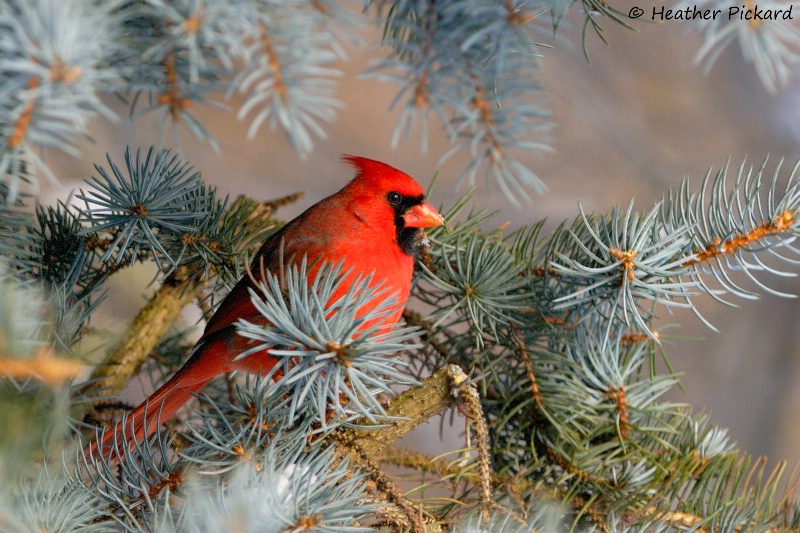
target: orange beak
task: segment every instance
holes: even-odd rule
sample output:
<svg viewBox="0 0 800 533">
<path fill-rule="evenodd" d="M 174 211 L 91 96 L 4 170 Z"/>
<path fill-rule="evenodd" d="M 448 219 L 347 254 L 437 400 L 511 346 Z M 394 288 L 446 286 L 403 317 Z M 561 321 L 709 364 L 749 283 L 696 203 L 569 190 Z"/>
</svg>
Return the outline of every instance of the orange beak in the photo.
<svg viewBox="0 0 800 533">
<path fill-rule="evenodd" d="M 424 228 L 444 225 L 444 219 L 434 207 L 428 201 L 423 201 L 419 204 L 415 205 L 407 210 L 403 215 L 404 225 L 408 228 Z"/>
</svg>

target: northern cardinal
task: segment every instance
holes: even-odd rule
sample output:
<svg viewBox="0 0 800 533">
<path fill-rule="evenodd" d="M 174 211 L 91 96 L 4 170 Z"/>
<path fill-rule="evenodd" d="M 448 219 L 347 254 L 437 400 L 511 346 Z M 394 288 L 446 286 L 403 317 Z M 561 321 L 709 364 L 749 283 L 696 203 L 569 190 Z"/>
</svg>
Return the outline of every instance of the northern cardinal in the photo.
<svg viewBox="0 0 800 533">
<path fill-rule="evenodd" d="M 312 281 L 321 262 L 342 262 L 342 272 L 348 272 L 338 292 L 332 296 L 332 301 L 345 293 L 348 287 L 357 277 L 372 274 L 372 285 L 380 284 L 398 301 L 397 310 L 381 322 L 389 326 L 399 321 L 410 292 L 419 229 L 443 225 L 444 219 L 425 198 L 423 189 L 413 178 L 389 165 L 362 157 L 344 156 L 344 160 L 356 168 L 358 174 L 343 189 L 312 206 L 269 238 L 254 257 L 251 275 L 245 275 L 233 288 L 210 319 L 190 358 L 177 373 L 127 416 L 126 438 L 138 440 L 151 434 L 183 405 L 217 376 L 234 370 L 265 374 L 278 362 L 265 349 L 237 360 L 238 355 L 250 347 L 249 340 L 237 334 L 236 323 L 240 318 L 256 324 L 267 324 L 266 320 L 256 309 L 251 300 L 250 290 L 257 290 L 256 282 L 266 269 L 277 275 L 282 267 L 300 263 L 305 256 L 312 267 L 308 275 Z M 101 442 L 95 442 L 90 450 L 96 455 L 99 450 L 107 451 L 122 434 L 118 426 L 114 431 L 107 432 Z M 369 302 L 363 307 L 373 307 L 380 302 Z M 363 308 L 358 313 L 369 311 Z"/>
</svg>

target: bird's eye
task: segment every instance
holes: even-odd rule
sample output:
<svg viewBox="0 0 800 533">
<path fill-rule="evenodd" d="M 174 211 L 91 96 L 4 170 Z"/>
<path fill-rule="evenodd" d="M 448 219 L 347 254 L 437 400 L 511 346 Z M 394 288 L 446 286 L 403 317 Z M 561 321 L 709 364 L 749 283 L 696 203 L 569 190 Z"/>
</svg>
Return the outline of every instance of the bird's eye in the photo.
<svg viewBox="0 0 800 533">
<path fill-rule="evenodd" d="M 400 204 L 402 200 L 402 198 L 400 194 L 396 192 L 390 192 L 387 196 L 388 201 L 391 205 L 396 206 Z"/>
</svg>

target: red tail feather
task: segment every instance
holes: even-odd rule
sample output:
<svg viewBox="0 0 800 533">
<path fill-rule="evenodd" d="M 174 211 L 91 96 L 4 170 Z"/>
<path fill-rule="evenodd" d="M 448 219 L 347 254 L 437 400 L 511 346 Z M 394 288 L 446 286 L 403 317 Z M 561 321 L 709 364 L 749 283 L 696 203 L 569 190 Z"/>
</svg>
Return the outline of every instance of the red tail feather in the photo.
<svg viewBox="0 0 800 533">
<path fill-rule="evenodd" d="M 116 425 L 113 430 L 106 432 L 101 441 L 93 443 L 90 453 L 96 456 L 100 453 L 107 456 L 111 453 L 115 442 L 132 444 L 152 435 L 164 421 L 168 420 L 196 394 L 200 392 L 214 377 L 232 370 L 229 366 L 229 344 L 221 334 L 220 338 L 201 344 L 187 362 L 176 374 L 157 390 L 144 402 L 127 415 L 124 429 L 120 423 Z"/>
</svg>

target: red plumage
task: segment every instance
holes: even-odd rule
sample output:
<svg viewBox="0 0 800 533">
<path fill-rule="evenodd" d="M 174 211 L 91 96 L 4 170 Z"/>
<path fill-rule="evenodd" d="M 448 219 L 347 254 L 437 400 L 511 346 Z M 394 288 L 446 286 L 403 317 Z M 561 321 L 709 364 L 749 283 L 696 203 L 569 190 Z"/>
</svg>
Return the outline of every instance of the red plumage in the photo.
<svg viewBox="0 0 800 533">
<path fill-rule="evenodd" d="M 266 324 L 264 317 L 254 308 L 249 291 L 257 288 L 255 280 L 263 279 L 265 269 L 277 275 L 282 267 L 298 264 L 306 257 L 311 266 L 308 279 L 312 280 L 322 262 L 342 263 L 344 273 L 349 271 L 332 300 L 342 296 L 357 277 L 372 274 L 372 285 L 380 284 L 399 301 L 396 311 L 382 321 L 389 326 L 399 321 L 409 295 L 414 264 L 414 257 L 407 241 L 415 238 L 417 229 L 444 224 L 442 217 L 424 198 L 424 191 L 414 179 L 389 165 L 362 157 L 344 156 L 345 160 L 357 169 L 357 175 L 343 189 L 312 206 L 269 238 L 257 253 L 251 266 L 251 276 L 245 275 L 229 293 L 209 320 L 192 356 L 179 371 L 128 416 L 127 439 L 138 439 L 151 434 L 183 405 L 217 376 L 234 370 L 266 374 L 277 362 L 264 350 L 237 360 L 237 356 L 249 347 L 251 341 L 237 334 L 236 323 L 240 318 L 258 324 Z M 100 448 L 106 452 L 123 433 L 117 428 L 106 433 L 102 441 L 91 446 L 94 454 Z M 380 302 L 372 300 L 357 312 L 362 315 Z M 147 428 L 143 422 L 147 411 Z"/>
</svg>

